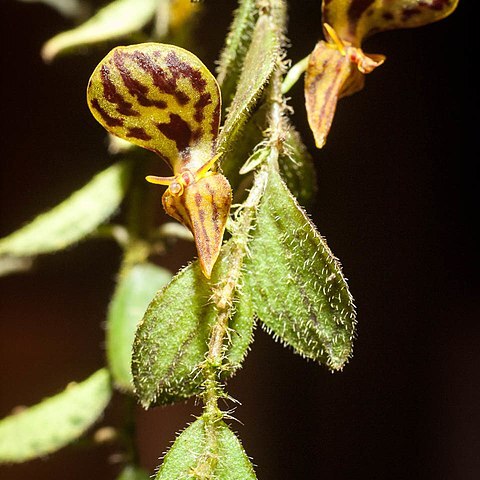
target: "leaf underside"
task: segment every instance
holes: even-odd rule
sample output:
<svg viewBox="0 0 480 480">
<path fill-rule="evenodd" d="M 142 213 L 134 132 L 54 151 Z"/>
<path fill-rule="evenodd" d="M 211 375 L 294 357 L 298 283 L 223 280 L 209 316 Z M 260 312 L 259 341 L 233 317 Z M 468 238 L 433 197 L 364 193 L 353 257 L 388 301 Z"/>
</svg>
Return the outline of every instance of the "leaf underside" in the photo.
<svg viewBox="0 0 480 480">
<path fill-rule="evenodd" d="M 219 62 L 217 80 L 221 87 L 224 109 L 229 106 L 233 98 L 241 74 L 244 61 L 253 35 L 257 13 L 257 9 L 255 0 L 240 0 L 238 9 L 234 12 L 234 18 L 230 28 L 229 33 L 225 41 L 225 46 L 220 56 Z"/>
</svg>

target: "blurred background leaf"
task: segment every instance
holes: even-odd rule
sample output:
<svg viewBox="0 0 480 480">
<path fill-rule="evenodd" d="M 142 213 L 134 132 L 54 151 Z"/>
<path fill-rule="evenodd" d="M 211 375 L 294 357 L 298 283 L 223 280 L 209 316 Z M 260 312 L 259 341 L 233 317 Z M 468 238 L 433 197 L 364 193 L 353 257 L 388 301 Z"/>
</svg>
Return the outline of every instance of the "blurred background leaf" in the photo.
<svg viewBox="0 0 480 480">
<path fill-rule="evenodd" d="M 130 162 L 124 161 L 116 164 L 99 173 L 88 183 L 65 200 L 47 212 L 39 215 L 34 220 L 23 227 L 0 240 L 0 263 L 3 256 L 31 257 L 37 255 L 57 252 L 70 246 L 94 232 L 97 227 L 114 214 L 125 196 L 129 183 L 131 168 Z"/>
<path fill-rule="evenodd" d="M 169 282 L 172 276 L 169 271 L 150 263 L 135 265 L 119 279 L 108 310 L 106 334 L 106 344 L 108 363 L 113 380 L 116 386 L 123 390 L 133 391 L 133 381 L 131 371 L 132 348 L 136 327 L 143 316 L 148 305 L 158 290 Z"/>
<path fill-rule="evenodd" d="M 78 18 L 83 16 L 88 12 L 89 8 L 85 2 L 81 0 L 18 0 L 25 3 L 43 3 L 55 9 L 63 15 L 67 17 Z"/>
<path fill-rule="evenodd" d="M 158 0 L 115 0 L 100 9 L 91 17 L 83 23 L 72 29 L 56 35 L 47 41 L 42 48 L 41 55 L 46 62 L 50 62 L 59 54 L 74 48 L 99 42 L 117 39 L 132 34 L 137 34 L 154 16 Z"/>
<path fill-rule="evenodd" d="M 67 445 L 81 436 L 102 414 L 109 402 L 112 394 L 109 375 L 106 369 L 101 369 L 82 382 L 69 384 L 64 391 L 42 401 L 38 404 L 24 409 L 0 420 L 0 463 L 11 463 L 22 462 L 49 454 Z"/>
</svg>

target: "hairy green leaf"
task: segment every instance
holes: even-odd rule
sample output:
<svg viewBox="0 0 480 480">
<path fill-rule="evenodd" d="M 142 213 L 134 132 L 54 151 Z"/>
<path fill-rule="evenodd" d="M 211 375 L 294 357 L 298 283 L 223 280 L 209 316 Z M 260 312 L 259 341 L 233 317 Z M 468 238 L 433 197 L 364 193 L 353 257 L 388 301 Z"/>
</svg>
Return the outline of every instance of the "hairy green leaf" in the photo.
<svg viewBox="0 0 480 480">
<path fill-rule="evenodd" d="M 219 479 L 226 480 L 256 480 L 256 476 L 253 467 L 240 442 L 236 435 L 224 424 L 220 424 L 219 429 L 218 462 L 215 473 Z"/>
<path fill-rule="evenodd" d="M 221 88 L 224 108 L 228 107 L 234 95 L 236 86 L 239 81 L 247 51 L 251 41 L 255 25 L 255 21 L 257 9 L 255 0 L 240 0 L 238 9 L 234 12 L 234 18 L 228 36 L 226 37 L 225 46 L 221 54 L 217 71 L 217 80 Z"/>
<path fill-rule="evenodd" d="M 279 161 L 280 172 L 289 189 L 302 205 L 307 205 L 311 202 L 316 190 L 316 173 L 312 158 L 301 138 L 299 133 L 295 130 L 293 126 L 290 126 L 286 137 L 283 151 L 280 156 Z"/>
<path fill-rule="evenodd" d="M 132 465 L 127 465 L 123 470 L 117 480 L 150 480 L 150 475 L 145 471 L 139 467 Z"/>
<path fill-rule="evenodd" d="M 159 291 L 150 304 L 137 330 L 133 349 L 132 370 L 136 394 L 145 407 L 155 404 L 171 403 L 199 393 L 202 380 L 199 370 L 208 350 L 208 343 L 212 325 L 216 319 L 216 312 L 210 300 L 211 292 L 209 284 L 202 273 L 199 264 L 195 261 L 173 278 L 169 285 Z M 229 323 L 231 342 L 228 348 L 224 367 L 226 377 L 239 368 L 247 352 L 252 339 L 253 323 L 253 313 L 248 298 L 237 292 L 234 300 L 235 312 Z M 229 269 L 231 241 L 223 247 L 213 271 L 211 280 L 212 285 L 221 280 Z"/>
<path fill-rule="evenodd" d="M 228 151 L 222 161 L 222 172 L 226 175 L 238 197 L 243 182 L 247 180 L 247 174 L 259 167 L 271 153 L 268 143 L 262 142 L 263 132 L 265 128 L 265 110 L 262 106 L 248 121 L 241 136 L 235 144 L 235 148 Z M 290 190 L 302 205 L 309 205 L 313 198 L 316 190 L 316 173 L 313 160 L 299 134 L 292 125 L 288 125 L 283 150 L 280 155 L 279 166 L 282 176 Z"/>
<path fill-rule="evenodd" d="M 133 381 L 131 373 L 131 366 L 132 346 L 137 325 L 142 318 L 149 303 L 159 289 L 167 284 L 171 278 L 171 273 L 167 270 L 152 264 L 148 263 L 134 265 L 124 277 L 120 278 L 110 304 L 107 319 L 106 345 L 107 355 L 110 371 L 115 385 L 123 390 L 133 390 Z"/>
<path fill-rule="evenodd" d="M 228 109 L 228 114 L 218 140 L 218 144 L 221 149 L 226 149 L 235 139 L 247 121 L 257 101 L 264 89 L 278 61 L 279 46 L 279 37 L 270 17 L 266 15 L 261 15 L 256 23 L 251 43 L 246 55 L 242 72 L 235 95 Z"/>
<path fill-rule="evenodd" d="M 276 171 L 271 169 L 267 186 L 259 208 L 256 225 L 250 247 L 251 254 L 246 266 L 246 295 L 250 295 L 253 300 L 255 313 L 269 331 L 303 356 L 317 360 L 333 370 L 341 369 L 351 354 L 355 323 L 355 311 L 352 298 L 338 261 L 290 192 Z"/>
<path fill-rule="evenodd" d="M 205 422 L 200 417 L 181 433 L 165 457 L 164 461 L 157 474 L 156 480 L 177 480 L 191 478 L 214 478 L 220 480 L 255 480 L 256 478 L 253 468 L 239 440 L 223 421 L 215 425 L 215 438 L 214 442 L 209 442 L 209 434 L 206 430 Z"/>
<path fill-rule="evenodd" d="M 258 144 L 262 142 L 263 138 L 263 133 L 266 128 L 266 105 L 262 105 L 248 120 L 244 126 L 242 131 L 242 135 L 236 139 L 234 148 L 227 150 L 222 158 L 222 173 L 228 178 L 236 197 L 239 193 L 239 188 L 242 183 L 246 181 L 246 175 L 240 174 L 240 170 L 253 153 Z"/>
<path fill-rule="evenodd" d="M 22 462 L 51 453 L 65 446 L 78 438 L 99 418 L 109 402 L 112 394 L 109 375 L 106 369 L 101 369 L 79 384 L 71 384 L 62 392 L 20 412 L 0 420 L 0 463 L 7 463 Z"/>
<path fill-rule="evenodd" d="M 104 41 L 116 39 L 138 31 L 148 22 L 153 18 L 155 11 L 157 0 L 115 0 L 105 6 L 87 21 L 77 27 L 59 34 L 47 41 L 42 48 L 42 56 L 45 61 L 50 62 L 60 53 L 64 52 L 72 48 Z"/>
<path fill-rule="evenodd" d="M 30 223 L 6 237 L 0 240 L 0 255 L 7 255 L 21 257 L 55 252 L 63 249 L 75 243 L 94 231 L 97 227 L 113 214 L 121 202 L 127 190 L 131 172 L 130 164 L 126 162 L 120 162 L 98 174 L 86 185 L 51 210 L 38 216 Z"/>
</svg>

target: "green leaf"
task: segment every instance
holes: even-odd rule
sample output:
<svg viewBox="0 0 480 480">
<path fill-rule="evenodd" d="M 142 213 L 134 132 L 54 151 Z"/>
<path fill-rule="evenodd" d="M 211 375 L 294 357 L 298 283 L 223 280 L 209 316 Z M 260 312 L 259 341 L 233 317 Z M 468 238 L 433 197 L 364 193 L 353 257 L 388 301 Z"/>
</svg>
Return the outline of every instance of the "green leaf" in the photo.
<svg viewBox="0 0 480 480">
<path fill-rule="evenodd" d="M 258 144 L 262 142 L 263 138 L 263 133 L 266 128 L 266 105 L 262 105 L 248 120 L 244 126 L 242 131 L 242 135 L 237 138 L 235 142 L 234 148 L 227 150 L 222 158 L 222 172 L 228 179 L 236 196 L 239 194 L 239 186 L 246 181 L 246 176 L 240 174 L 240 170 L 253 153 Z"/>
<path fill-rule="evenodd" d="M 75 47 L 92 44 L 104 41 L 116 39 L 137 32 L 153 18 L 155 11 L 157 0 L 116 0 L 111 2 L 101 9 L 87 21 L 75 28 L 61 33 L 48 40 L 44 45 L 41 53 L 44 60 L 48 62 L 52 61 L 58 54 Z"/>
<path fill-rule="evenodd" d="M 219 422 L 215 427 L 216 441 L 214 445 L 209 447 L 205 423 L 201 417 L 181 433 L 165 457 L 164 461 L 154 480 L 181 480 L 189 478 L 214 478 L 220 480 L 255 480 L 256 478 L 253 468 L 239 440 L 224 422 Z M 208 476 L 195 475 L 196 472 L 204 472 L 209 471 Z"/>
<path fill-rule="evenodd" d="M 276 171 L 271 168 L 267 186 L 258 211 L 257 222 L 250 245 L 250 255 L 245 272 L 246 290 L 245 295 L 251 295 L 256 314 L 266 328 L 301 355 L 316 360 L 334 370 L 341 369 L 350 356 L 354 334 L 355 320 L 355 311 L 352 298 L 338 261 L 290 192 Z"/>
<path fill-rule="evenodd" d="M 235 148 L 228 151 L 224 156 L 222 162 L 222 172 L 226 175 L 238 197 L 242 181 L 246 182 L 246 175 L 260 166 L 270 154 L 270 148 L 262 139 L 262 131 L 266 128 L 264 123 L 265 119 L 264 105 L 248 121 L 241 136 L 235 143 Z M 299 134 L 292 125 L 288 125 L 284 146 L 279 159 L 280 172 L 290 190 L 302 205 L 310 205 L 316 191 L 316 173 L 312 157 L 303 142 Z"/>
<path fill-rule="evenodd" d="M 54 452 L 77 439 L 99 418 L 109 402 L 112 394 L 109 375 L 106 369 L 101 369 L 79 384 L 71 384 L 62 392 L 20 412 L 0 420 L 0 463 L 22 462 Z"/>
<path fill-rule="evenodd" d="M 266 162 L 269 156 L 270 152 L 270 148 L 260 148 L 255 150 L 253 154 L 249 157 L 240 170 L 239 174 L 244 174 L 249 173 L 257 169 L 261 165 Z"/>
<path fill-rule="evenodd" d="M 163 404 L 178 401 L 199 393 L 202 380 L 199 370 L 208 350 L 208 344 L 211 328 L 216 318 L 216 312 L 210 300 L 211 294 L 210 285 L 202 273 L 199 264 L 195 261 L 173 278 L 169 285 L 159 291 L 150 304 L 137 330 L 133 348 L 132 370 L 136 394 L 146 408 L 153 404 Z M 251 343 L 254 320 L 250 302 L 246 296 L 237 292 L 234 301 L 236 310 L 229 322 L 231 342 L 228 348 L 224 366 L 225 376 L 229 376 L 240 367 Z M 211 281 L 213 285 L 225 276 L 231 261 L 229 254 L 232 243 L 228 242 L 222 249 L 213 271 Z"/>
<path fill-rule="evenodd" d="M 217 80 L 221 88 L 223 100 L 223 107 L 228 107 L 234 95 L 236 86 L 239 81 L 245 57 L 253 35 L 257 10 L 256 4 L 255 0 L 240 0 L 238 9 L 234 12 L 234 18 L 228 36 L 226 37 L 225 46 L 220 56 L 217 72 Z"/>
<path fill-rule="evenodd" d="M 215 473 L 219 479 L 226 480 L 256 480 L 256 476 L 252 464 L 246 454 L 239 440 L 233 432 L 226 425 L 222 423 L 219 428 L 219 444 L 218 459 L 219 459 Z"/>
<path fill-rule="evenodd" d="M 109 307 L 107 319 L 106 342 L 107 357 L 111 374 L 115 385 L 123 390 L 133 391 L 133 381 L 131 373 L 131 365 L 132 347 L 136 328 L 146 309 L 156 292 L 170 281 L 171 273 L 167 270 L 152 264 L 147 263 L 133 266 L 119 281 Z"/>
<path fill-rule="evenodd" d="M 150 475 L 145 471 L 139 467 L 132 465 L 127 465 L 123 470 L 117 480 L 150 480 Z"/>
<path fill-rule="evenodd" d="M 256 103 L 263 91 L 277 63 L 280 48 L 278 35 L 270 17 L 262 14 L 257 21 L 250 46 L 245 58 L 242 72 L 235 95 L 228 109 L 228 114 L 218 140 L 218 144 L 221 149 L 226 149 L 236 138 L 249 118 Z"/>
<path fill-rule="evenodd" d="M 0 240 L 0 255 L 7 255 L 21 257 L 50 253 L 64 249 L 80 240 L 92 232 L 115 212 L 125 195 L 130 177 L 130 164 L 126 162 L 120 162 L 95 176 L 89 183 L 51 210 L 38 216 L 30 223 L 6 237 Z"/>
<path fill-rule="evenodd" d="M 280 156 L 279 161 L 280 172 L 289 189 L 302 205 L 308 205 L 311 201 L 316 191 L 316 173 L 312 157 L 308 151 L 301 138 L 299 133 L 295 130 L 293 126 L 290 126 L 286 137 L 283 151 Z"/>
</svg>

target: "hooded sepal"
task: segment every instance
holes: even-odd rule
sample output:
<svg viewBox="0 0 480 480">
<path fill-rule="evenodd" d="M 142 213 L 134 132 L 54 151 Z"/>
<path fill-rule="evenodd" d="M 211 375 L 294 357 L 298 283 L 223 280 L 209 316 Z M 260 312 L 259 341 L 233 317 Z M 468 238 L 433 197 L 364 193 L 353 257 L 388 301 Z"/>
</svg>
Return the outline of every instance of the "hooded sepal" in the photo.
<svg viewBox="0 0 480 480">
<path fill-rule="evenodd" d="M 457 0 L 322 0 L 323 31 L 326 39 L 318 43 L 310 56 L 305 82 L 305 92 L 308 120 L 318 148 L 324 146 L 333 118 L 338 98 L 355 93 L 363 88 L 364 80 L 363 75 L 372 71 L 384 62 L 385 57 L 381 55 L 364 53 L 361 47 L 364 39 L 376 33 L 389 30 L 422 26 L 445 18 L 454 11 L 458 4 Z"/>
<path fill-rule="evenodd" d="M 213 267 L 218 257 L 232 200 L 232 190 L 226 177 L 219 173 L 209 172 L 204 176 L 185 185 L 182 192 L 176 196 L 170 188 L 166 190 L 162 198 L 164 208 L 167 213 L 190 229 L 194 237 L 200 263 L 202 271 L 206 277 L 210 278 Z"/>
<path fill-rule="evenodd" d="M 356 93 L 364 87 L 364 74 L 369 73 L 384 62 L 385 57 L 381 55 L 367 55 L 360 49 L 343 42 L 332 28 L 327 23 L 324 28 L 327 41 L 318 42 L 309 59 L 305 80 L 305 97 L 308 120 L 318 148 L 323 148 L 330 129 L 335 112 L 338 99 Z"/>
</svg>

